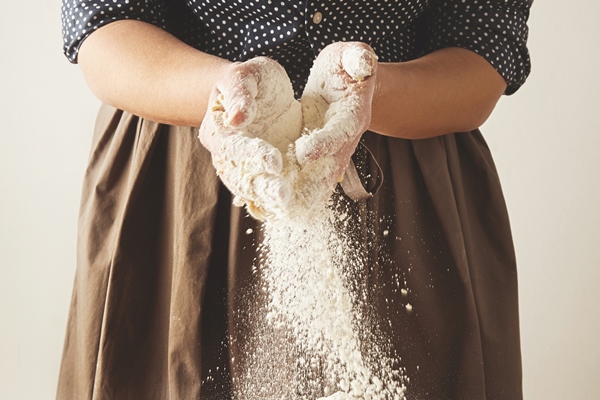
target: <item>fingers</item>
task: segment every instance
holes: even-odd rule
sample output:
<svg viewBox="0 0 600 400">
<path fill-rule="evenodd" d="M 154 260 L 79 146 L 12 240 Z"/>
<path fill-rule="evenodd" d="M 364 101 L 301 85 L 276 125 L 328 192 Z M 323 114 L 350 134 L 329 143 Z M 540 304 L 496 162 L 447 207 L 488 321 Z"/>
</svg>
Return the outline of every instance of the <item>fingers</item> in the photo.
<svg viewBox="0 0 600 400">
<path fill-rule="evenodd" d="M 306 86 L 309 91 L 323 92 L 323 89 L 327 88 L 324 94 L 326 96 L 332 95 L 331 91 L 343 91 L 353 83 L 362 82 L 370 76 L 375 75 L 377 67 L 377 57 L 371 47 L 364 43 L 358 42 L 337 42 L 330 45 L 323 49 L 316 59 L 312 69 Z"/>
<path fill-rule="evenodd" d="M 256 116 L 258 107 L 257 98 L 260 82 L 267 69 L 280 65 L 270 59 L 258 58 L 241 63 L 232 64 L 230 68 L 217 82 L 211 94 L 210 105 L 218 98 L 225 114 L 223 120 L 224 124 L 229 126 L 241 128 L 252 122 Z"/>
<path fill-rule="evenodd" d="M 334 155 L 357 140 L 368 127 L 370 122 L 372 99 L 375 87 L 375 79 L 372 79 L 377 70 L 377 57 L 369 46 L 363 43 L 335 43 L 326 47 L 319 55 L 311 72 L 302 100 L 305 127 L 309 133 L 296 141 L 296 155 L 301 165 L 324 156 Z"/>
<path fill-rule="evenodd" d="M 271 204 L 278 204 L 282 206 L 288 203 L 292 195 L 292 189 L 289 182 L 280 176 L 274 175 L 259 175 L 255 176 L 250 179 L 246 179 L 237 172 L 228 171 L 220 175 L 223 181 L 233 194 L 240 198 L 246 203 L 251 202 L 258 205 Z"/>
<path fill-rule="evenodd" d="M 355 133 L 356 129 L 350 118 L 337 118 L 329 119 L 325 127 L 319 130 L 311 132 L 310 134 L 301 136 L 296 142 L 296 155 L 298 162 L 302 165 L 326 156 L 332 155 L 336 153 L 351 141 L 356 135 Z"/>
<path fill-rule="evenodd" d="M 225 121 L 228 124 L 240 128 L 245 127 L 259 117 L 260 111 L 258 101 L 259 92 L 262 92 L 261 101 L 265 101 L 265 87 L 269 85 L 264 82 L 275 82 L 277 76 L 284 81 L 290 82 L 284 69 L 278 62 L 266 57 L 257 57 L 242 63 L 234 64 L 229 72 L 221 79 L 216 83 L 216 88 L 223 96 L 223 105 L 227 114 Z M 271 91 L 270 96 L 277 95 L 281 91 Z"/>
<path fill-rule="evenodd" d="M 199 138 L 202 144 L 212 153 L 215 164 L 221 165 L 225 162 L 235 164 L 249 163 L 258 171 L 264 171 L 270 173 L 280 173 L 283 164 L 281 153 L 273 146 L 264 140 L 244 136 L 243 127 L 249 124 L 256 113 L 256 99 L 257 83 L 255 77 L 247 72 L 247 79 L 243 79 L 244 74 L 237 70 L 231 82 L 217 85 L 212 92 L 208 110 L 199 131 Z"/>
<path fill-rule="evenodd" d="M 262 139 L 246 137 L 241 134 L 231 134 L 227 136 L 219 135 L 215 135 L 218 139 L 214 140 L 213 144 L 215 144 L 213 155 L 213 164 L 223 166 L 225 164 L 235 168 L 243 168 L 251 170 L 256 174 L 266 172 L 264 173 L 276 174 L 280 173 L 283 165 L 283 161 L 281 153 L 278 149 Z M 219 173 L 219 168 L 216 172 Z"/>
<path fill-rule="evenodd" d="M 225 137 L 217 146 L 217 150 L 212 155 L 212 160 L 218 175 L 227 187 L 235 196 L 238 205 L 245 204 L 251 215 L 257 219 L 262 220 L 274 210 L 264 208 L 264 204 L 284 208 L 292 196 L 291 184 L 280 174 L 283 164 L 281 152 L 260 138 L 251 138 L 237 134 L 232 134 Z"/>
<path fill-rule="evenodd" d="M 283 158 L 281 152 L 277 147 L 280 141 L 271 141 L 269 130 L 282 114 L 290 110 L 290 102 L 295 101 L 291 84 L 283 67 L 275 61 L 264 57 L 260 57 L 241 63 L 233 65 L 217 83 L 211 93 L 209 109 L 199 130 L 199 137 L 203 145 L 211 152 L 213 164 L 223 182 L 235 196 L 235 201 L 238 205 L 245 204 L 249 212 L 258 219 L 262 219 L 280 209 L 284 209 L 292 196 L 291 183 L 281 175 L 283 167 Z M 301 128 L 301 113 L 298 105 L 298 121 L 297 136 Z M 284 84 L 290 85 L 284 90 L 277 89 Z"/>
<path fill-rule="evenodd" d="M 265 174 L 255 175 L 240 174 L 240 169 L 230 168 L 222 172 L 220 176 L 223 182 L 234 195 L 234 205 L 240 206 L 245 205 L 250 214 L 255 218 L 259 220 L 264 220 L 270 215 L 283 214 L 292 197 L 293 193 L 291 183 L 279 175 L 271 175 Z"/>
<path fill-rule="evenodd" d="M 212 154 L 212 160 L 218 175 L 230 191 L 235 195 L 238 205 L 245 204 L 252 216 L 259 220 L 263 220 L 273 211 L 262 206 L 264 205 L 276 205 L 282 208 L 286 206 L 292 196 L 291 184 L 280 175 L 283 165 L 282 155 L 280 151 L 262 139 L 243 136 L 243 133 L 230 128 L 219 132 L 211 137 L 209 141 Z"/>
<path fill-rule="evenodd" d="M 302 136 L 296 142 L 296 157 L 301 165 L 324 156 L 333 155 L 350 144 L 358 141 L 369 125 L 371 113 L 371 100 L 372 94 L 368 93 L 364 95 L 359 91 L 329 105 L 324 116 L 321 128 L 317 128 Z"/>
<path fill-rule="evenodd" d="M 377 57 L 371 48 L 363 43 L 353 44 L 345 47 L 342 53 L 341 62 L 343 70 L 355 81 L 359 82 L 364 80 L 370 76 L 374 75 L 377 67 Z"/>
<path fill-rule="evenodd" d="M 254 118 L 257 112 L 257 108 L 256 97 L 258 93 L 258 86 L 257 77 L 250 68 L 246 66 L 242 67 L 239 63 L 234 70 L 234 71 L 224 77 L 217 83 L 215 89 L 218 94 L 222 95 L 222 103 L 225 114 L 224 123 L 231 126 L 240 128 L 250 123 Z"/>
</svg>

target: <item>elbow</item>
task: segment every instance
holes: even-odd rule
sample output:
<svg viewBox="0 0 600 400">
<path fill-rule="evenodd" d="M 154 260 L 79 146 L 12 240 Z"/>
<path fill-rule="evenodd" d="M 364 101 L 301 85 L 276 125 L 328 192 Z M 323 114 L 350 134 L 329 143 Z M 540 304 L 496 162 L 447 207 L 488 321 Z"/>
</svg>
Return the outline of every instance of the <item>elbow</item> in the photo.
<svg viewBox="0 0 600 400">
<path fill-rule="evenodd" d="M 110 68 L 105 68 L 101 49 L 95 42 L 96 36 L 96 32 L 86 39 L 81 45 L 79 50 L 77 62 L 88 87 L 94 96 L 104 103 L 115 106 L 114 102 L 115 92 L 115 84 L 111 85 Z"/>
<path fill-rule="evenodd" d="M 466 132 L 478 129 L 488 120 L 495 108 L 499 100 L 506 89 L 506 85 L 502 82 L 502 84 L 495 87 L 495 90 L 490 91 L 486 96 L 477 101 L 478 104 L 473 106 L 470 112 L 465 116 L 464 127 L 460 131 Z"/>
<path fill-rule="evenodd" d="M 148 73 L 148 69 L 143 69 L 140 73 L 139 66 L 135 66 L 135 59 L 140 56 L 132 50 L 132 46 L 126 39 L 137 34 L 130 30 L 139 25 L 138 21 L 120 20 L 111 23 L 100 28 L 92 33 L 81 43 L 78 54 L 78 63 L 88 86 L 91 92 L 102 102 L 113 106 L 122 109 L 128 99 L 139 89 L 135 84 L 135 75 L 142 73 Z"/>
<path fill-rule="evenodd" d="M 475 130 L 480 128 L 488 119 L 491 115 L 497 103 L 498 99 L 493 100 L 495 101 L 489 103 L 487 106 L 483 106 L 474 110 L 469 115 L 465 117 L 461 124 L 457 124 L 457 125 L 453 132 L 467 132 Z"/>
<path fill-rule="evenodd" d="M 496 81 L 493 85 L 489 85 L 486 89 L 474 91 L 470 97 L 470 100 L 465 102 L 462 108 L 454 111 L 454 119 L 447 114 L 445 120 L 449 124 L 443 124 L 442 129 L 436 129 L 439 134 L 459 132 L 469 132 L 478 129 L 488 120 L 495 108 L 499 100 L 506 89 L 506 84 L 501 78 L 500 81 Z"/>
<path fill-rule="evenodd" d="M 107 85 L 103 84 L 102 80 L 96 78 L 94 73 L 92 73 L 80 64 L 80 68 L 82 72 L 87 85 L 91 93 L 98 99 L 103 103 L 111 105 L 116 107 L 114 99 L 114 93 L 111 97 L 111 91 L 107 89 Z"/>
</svg>

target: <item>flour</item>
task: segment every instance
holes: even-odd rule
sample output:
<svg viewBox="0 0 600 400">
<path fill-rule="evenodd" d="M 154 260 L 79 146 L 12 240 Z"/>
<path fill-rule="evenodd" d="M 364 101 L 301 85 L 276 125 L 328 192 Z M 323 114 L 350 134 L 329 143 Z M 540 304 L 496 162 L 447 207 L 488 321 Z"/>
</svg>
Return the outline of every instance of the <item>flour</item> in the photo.
<svg viewBox="0 0 600 400">
<path fill-rule="evenodd" d="M 359 283 L 364 271 L 364 257 L 359 248 L 340 226 L 352 221 L 333 206 L 325 206 L 316 213 L 293 221 L 267 220 L 264 225 L 264 249 L 266 256 L 262 271 L 262 277 L 270 297 L 267 318 L 268 323 L 277 327 L 292 330 L 296 348 L 302 348 L 300 359 L 317 359 L 317 363 L 304 361 L 303 365 L 313 369 L 308 383 L 292 381 L 295 386 L 305 388 L 303 392 L 287 397 L 281 395 L 281 388 L 276 389 L 277 398 L 309 399 L 313 400 L 322 396 L 337 396 L 331 399 L 377 399 L 381 400 L 404 399 L 403 378 L 399 371 L 393 369 L 394 360 L 387 354 L 385 343 L 370 335 L 376 327 L 368 313 L 369 309 L 363 302 L 366 289 Z"/>
<path fill-rule="evenodd" d="M 353 83 L 348 81 L 347 74 L 351 77 L 354 83 L 363 81 L 372 74 L 373 67 L 376 62 L 376 56 L 371 52 L 359 47 L 350 47 L 341 55 L 341 65 L 337 62 L 315 64 L 311 70 L 310 76 L 302 96 L 302 111 L 304 118 L 304 135 L 296 141 L 296 154 L 301 164 L 305 164 L 315 148 L 321 149 L 328 154 L 335 153 L 344 145 L 353 139 L 357 131 L 361 131 L 359 119 L 354 112 L 360 102 L 359 94 L 345 90 L 348 85 Z"/>
<path fill-rule="evenodd" d="M 312 115 L 304 117 L 302 104 L 294 98 L 292 86 L 283 67 L 275 68 L 267 59 L 259 57 L 251 61 L 259 66 L 258 71 L 259 77 L 255 97 L 252 122 L 247 125 L 239 127 L 239 134 L 229 135 L 222 141 L 220 150 L 214 153 L 213 159 L 218 174 L 228 179 L 228 184 L 236 196 L 233 203 L 239 206 L 245 205 L 250 213 L 259 220 L 270 218 L 292 218 L 299 212 L 309 211 L 313 205 L 325 202 L 329 196 L 334 183 L 329 177 L 334 166 L 333 157 L 324 157 L 302 167 L 296 156 L 296 142 L 305 131 L 304 122 L 310 123 L 315 119 Z M 228 126 L 228 116 L 224 103 L 223 96 L 216 98 L 209 114 L 214 126 L 223 129 Z M 273 160 L 271 168 L 264 168 L 265 159 Z M 323 104 L 318 107 L 324 110 L 327 105 Z M 261 71 L 261 63 L 266 70 Z"/>
<path fill-rule="evenodd" d="M 331 197 L 337 178 L 334 173 L 338 167 L 332 156 L 325 155 L 311 161 L 306 157 L 315 145 L 315 132 L 324 137 L 327 149 L 331 153 L 349 140 L 356 130 L 356 118 L 353 114 L 352 98 L 339 99 L 339 88 L 346 84 L 336 70 L 340 66 L 334 63 L 311 69 L 311 77 L 300 102 L 294 99 L 291 84 L 283 69 L 264 74 L 258 81 L 254 122 L 240 128 L 240 134 L 228 136 L 223 142 L 222 159 L 216 160 L 219 174 L 228 178 L 235 188 L 237 205 L 244 205 L 255 218 L 263 220 L 261 254 L 255 273 L 259 276 L 259 291 L 267 297 L 266 309 L 253 311 L 251 324 L 255 327 L 243 374 L 236 383 L 238 399 L 350 400 L 359 399 L 383 400 L 404 399 L 405 379 L 395 365 L 397 361 L 390 356 L 385 341 L 375 335 L 377 328 L 364 301 L 366 289 L 360 284 L 367 260 L 350 233 L 355 221 L 338 205 L 334 207 Z M 372 74 L 374 54 L 357 46 L 342 54 L 342 68 L 358 83 Z M 214 121 L 219 126 L 226 126 L 228 116 L 220 98 L 212 107 Z"/>
</svg>

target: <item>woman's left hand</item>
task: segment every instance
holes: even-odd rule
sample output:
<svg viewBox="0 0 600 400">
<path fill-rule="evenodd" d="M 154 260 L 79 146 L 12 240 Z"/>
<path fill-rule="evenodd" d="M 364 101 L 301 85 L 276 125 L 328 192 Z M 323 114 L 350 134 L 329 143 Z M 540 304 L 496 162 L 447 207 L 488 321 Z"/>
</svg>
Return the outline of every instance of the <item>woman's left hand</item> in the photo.
<svg viewBox="0 0 600 400">
<path fill-rule="evenodd" d="M 264 219 L 266 215 L 264 204 L 280 204 L 283 208 L 292 195 L 292 186 L 281 174 L 283 163 L 281 151 L 268 141 L 268 131 L 275 123 L 290 111 L 297 102 L 294 98 L 292 88 L 284 68 L 274 60 L 264 57 L 258 57 L 242 63 L 231 64 L 227 72 L 217 81 L 210 98 L 210 107 L 199 129 L 199 140 L 211 152 L 213 165 L 221 179 L 234 196 L 234 204 L 239 205 L 246 204 L 250 213 L 258 219 Z M 296 136 L 301 128 L 301 117 L 298 105 L 297 129 L 293 132 Z M 287 83 L 288 87 L 283 85 L 279 91 L 272 88 Z"/>
<path fill-rule="evenodd" d="M 362 135 L 369 127 L 371 116 L 371 105 L 376 83 L 377 57 L 371 48 L 366 44 L 357 42 L 341 42 L 331 44 L 321 51 L 314 64 L 301 100 L 306 134 L 296 141 L 296 156 L 301 165 L 326 156 L 332 156 L 335 161 L 337 178 L 342 176 Z"/>
</svg>

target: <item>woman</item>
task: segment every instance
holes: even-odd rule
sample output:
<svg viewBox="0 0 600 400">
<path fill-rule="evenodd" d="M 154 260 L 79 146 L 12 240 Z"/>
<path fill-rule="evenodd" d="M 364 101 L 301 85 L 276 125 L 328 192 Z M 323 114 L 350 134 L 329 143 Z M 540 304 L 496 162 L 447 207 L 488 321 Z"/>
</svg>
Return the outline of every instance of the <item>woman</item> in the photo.
<svg viewBox="0 0 600 400">
<path fill-rule="evenodd" d="M 283 65 L 299 98 L 314 59 L 333 43 L 353 41 L 367 44 L 378 55 L 377 72 L 369 78 L 372 86 L 363 123 L 368 132 L 355 132 L 362 142 L 353 158 L 368 190 L 382 183 L 374 197 L 356 202 L 356 210 L 367 213 L 364 243 L 372 258 L 365 278 L 372 289 L 369 296 L 410 380 L 407 397 L 421 399 L 522 399 L 515 258 L 508 219 L 497 174 L 489 151 L 477 128 L 487 119 L 501 95 L 515 93 L 529 73 L 526 21 L 532 0 L 422 0 L 346 2 L 243 1 L 63 1 L 65 52 L 71 61 L 79 63 L 93 93 L 105 103 L 98 117 L 80 211 L 78 265 L 58 389 L 58 399 L 228 399 L 236 374 L 236 345 L 244 333 L 232 328 L 237 294 L 246 285 L 256 253 L 256 223 L 239 208 L 231 206 L 231 197 L 215 175 L 210 153 L 198 142 L 197 132 L 205 114 L 213 87 L 228 87 L 232 76 L 256 56 L 267 55 Z M 399 295 L 397 281 L 408 288 Z"/>
</svg>

